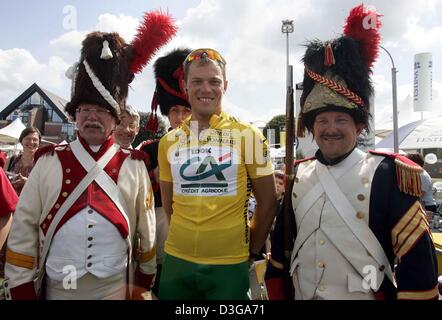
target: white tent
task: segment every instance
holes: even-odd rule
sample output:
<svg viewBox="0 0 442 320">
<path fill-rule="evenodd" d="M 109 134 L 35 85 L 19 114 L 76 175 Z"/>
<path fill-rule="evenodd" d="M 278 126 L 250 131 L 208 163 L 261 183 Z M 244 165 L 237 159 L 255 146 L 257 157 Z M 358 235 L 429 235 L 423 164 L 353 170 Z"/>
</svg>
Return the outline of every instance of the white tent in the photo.
<svg viewBox="0 0 442 320">
<path fill-rule="evenodd" d="M 270 150 L 270 156 L 272 159 L 281 158 L 285 158 L 286 154 L 286 149 L 285 147 L 277 148 L 271 147 Z M 296 145 L 294 145 L 293 152 L 293 156 L 295 156 L 296 150 Z"/>
<path fill-rule="evenodd" d="M 442 121 L 442 115 L 410 123 L 398 129 L 398 137 L 399 147 L 402 149 L 414 149 L 437 148 L 442 148 L 442 129 L 441 125 Z M 376 144 L 376 149 L 383 148 L 393 148 L 393 133 L 391 133 L 383 139 L 383 140 Z"/>
<path fill-rule="evenodd" d="M 17 118 L 11 123 L 7 126 L 1 129 L 0 130 L 0 143 L 7 144 L 14 144 L 18 143 L 18 140 L 22 131 L 26 128 L 19 118 Z"/>
</svg>

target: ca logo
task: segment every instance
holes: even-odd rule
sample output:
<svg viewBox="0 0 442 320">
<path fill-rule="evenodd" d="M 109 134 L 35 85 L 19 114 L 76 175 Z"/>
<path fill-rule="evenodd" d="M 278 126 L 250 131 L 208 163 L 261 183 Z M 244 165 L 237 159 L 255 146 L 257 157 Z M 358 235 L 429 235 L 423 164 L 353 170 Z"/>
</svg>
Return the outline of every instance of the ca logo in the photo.
<svg viewBox="0 0 442 320">
<path fill-rule="evenodd" d="M 202 180 L 214 175 L 218 181 L 226 181 L 226 179 L 222 172 L 224 170 L 231 166 L 231 163 L 223 164 L 219 164 L 213 156 L 209 155 L 204 158 L 204 159 L 194 174 L 190 175 L 186 175 L 186 170 L 190 165 L 194 163 L 198 163 L 201 159 L 200 157 L 195 157 L 188 160 L 186 162 L 180 169 L 180 174 L 182 178 L 188 181 L 197 181 Z M 207 167 L 210 165 L 211 170 L 207 170 Z"/>
</svg>

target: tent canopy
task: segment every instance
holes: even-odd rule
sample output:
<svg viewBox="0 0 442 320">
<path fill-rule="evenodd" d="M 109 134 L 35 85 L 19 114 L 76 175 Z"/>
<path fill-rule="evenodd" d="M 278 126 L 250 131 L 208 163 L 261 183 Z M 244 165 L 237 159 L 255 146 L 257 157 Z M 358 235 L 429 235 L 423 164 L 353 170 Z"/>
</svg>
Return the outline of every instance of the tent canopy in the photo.
<svg viewBox="0 0 442 320">
<path fill-rule="evenodd" d="M 0 143 L 7 144 L 15 144 L 17 143 L 19 138 L 22 131 L 26 128 L 19 118 L 17 118 L 11 123 L 7 126 L 1 129 L 0 130 Z"/>
<path fill-rule="evenodd" d="M 415 149 L 438 148 L 442 148 L 442 116 L 439 116 L 413 122 L 399 128 L 398 131 L 398 141 L 400 149 Z M 394 136 L 392 131 L 388 136 L 386 136 L 383 140 L 376 144 L 376 149 L 383 148 L 393 148 L 394 142 Z"/>
</svg>

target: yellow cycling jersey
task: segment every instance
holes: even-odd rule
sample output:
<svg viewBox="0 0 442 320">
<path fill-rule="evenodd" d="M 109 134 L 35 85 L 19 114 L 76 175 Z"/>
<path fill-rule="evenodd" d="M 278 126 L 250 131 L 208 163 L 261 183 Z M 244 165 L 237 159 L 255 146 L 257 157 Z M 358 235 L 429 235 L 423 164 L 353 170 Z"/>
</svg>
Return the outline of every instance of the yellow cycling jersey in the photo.
<svg viewBox="0 0 442 320">
<path fill-rule="evenodd" d="M 244 262 L 249 258 L 248 202 L 251 190 L 250 180 L 273 174 L 273 166 L 270 160 L 269 146 L 265 138 L 258 129 L 248 124 L 240 122 L 222 111 L 219 115 L 212 115 L 209 129 L 202 131 L 198 138 L 193 127 L 197 127 L 197 122 L 190 121 L 190 117 L 179 127 L 171 131 L 160 140 L 158 158 L 161 181 L 173 183 L 173 212 L 169 231 L 165 246 L 166 253 L 191 262 L 203 264 L 232 264 Z"/>
</svg>

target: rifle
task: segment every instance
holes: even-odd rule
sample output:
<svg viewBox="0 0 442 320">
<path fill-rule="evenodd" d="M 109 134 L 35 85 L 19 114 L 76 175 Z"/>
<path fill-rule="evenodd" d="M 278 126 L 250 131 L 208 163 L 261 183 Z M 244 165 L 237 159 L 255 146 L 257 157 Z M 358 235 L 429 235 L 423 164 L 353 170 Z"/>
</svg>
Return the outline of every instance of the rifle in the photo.
<svg viewBox="0 0 442 320">
<path fill-rule="evenodd" d="M 291 196 L 291 192 L 294 180 L 294 158 L 293 153 L 295 137 L 294 106 L 293 72 L 293 66 L 289 65 L 287 71 L 287 83 L 286 106 L 286 117 L 285 121 L 286 125 L 286 144 L 285 167 L 285 182 L 284 205 L 283 211 L 284 217 L 284 253 L 285 257 L 284 262 L 284 274 L 283 279 L 285 295 L 287 299 L 293 300 L 294 296 L 294 290 L 289 272 L 290 268 L 290 260 L 293 247 L 295 234 L 296 230 L 295 221 L 292 209 Z"/>
</svg>

